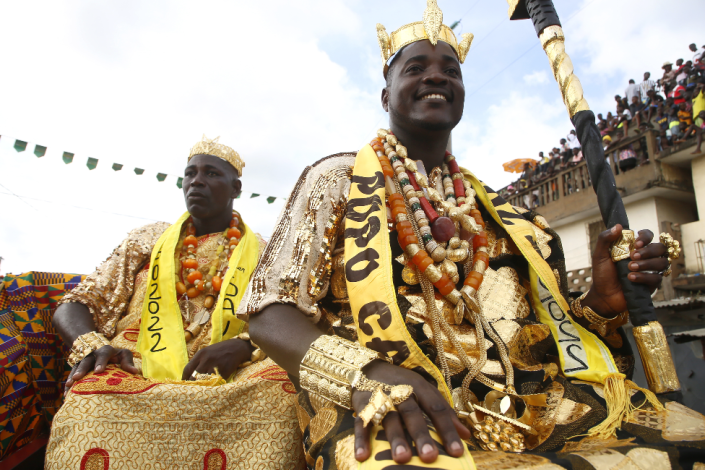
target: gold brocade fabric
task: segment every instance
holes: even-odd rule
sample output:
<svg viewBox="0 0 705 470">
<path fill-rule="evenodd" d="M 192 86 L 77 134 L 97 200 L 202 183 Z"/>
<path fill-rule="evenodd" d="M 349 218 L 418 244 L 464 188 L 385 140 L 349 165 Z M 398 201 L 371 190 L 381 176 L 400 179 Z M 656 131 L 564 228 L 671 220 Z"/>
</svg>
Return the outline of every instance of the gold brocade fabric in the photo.
<svg viewBox="0 0 705 470">
<path fill-rule="evenodd" d="M 160 236 L 169 225 L 164 223 L 157 223 L 132 231 L 127 238 L 100 267 L 83 282 L 63 298 L 61 303 L 77 302 L 87 306 L 91 310 L 98 330 L 109 338 L 112 346 L 130 350 L 136 359 L 136 366 L 140 365 L 137 343 L 143 303 L 146 290 L 150 255 L 153 248 Z M 205 278 L 212 260 L 216 258 L 217 243 L 221 233 L 197 237 L 196 257 L 199 262 L 199 269 Z M 188 327 L 194 316 L 203 306 L 207 294 L 202 293 L 197 297 L 179 302 L 184 326 Z M 189 359 L 197 352 L 211 343 L 211 324 L 210 319 L 195 337 L 190 336 L 187 344 Z M 183 252 L 175 253 L 175 266 L 180 270 L 182 259 L 186 258 Z M 266 242 L 257 234 L 260 244 L 260 254 L 263 250 Z M 176 272 L 178 280 L 185 279 L 185 273 Z M 184 232 L 179 239 L 185 238 Z"/>
<path fill-rule="evenodd" d="M 114 365 L 102 374 L 89 374 L 72 388 L 53 423 L 46 458 L 46 470 L 184 469 L 222 470 L 227 469 L 265 469 L 300 470 L 304 468 L 302 442 L 295 409 L 295 391 L 285 372 L 267 359 L 240 370 L 231 384 L 213 387 L 160 383 L 125 373 Z"/>
<path fill-rule="evenodd" d="M 688 409 L 691 415 L 677 415 L 669 407 L 663 417 L 637 413 L 640 423 L 622 423 L 623 436 L 615 442 L 601 440 L 601 447 L 581 437 L 591 428 L 605 419 L 607 412 L 602 385 L 568 380 L 561 372 L 556 343 L 549 327 L 539 321 L 533 306 L 526 260 L 505 231 L 480 207 L 487 225 L 490 264 L 478 293 L 478 300 L 489 323 L 506 345 L 514 373 L 516 389 L 525 405 L 514 410 L 537 434 L 526 438 L 527 452 L 523 454 L 482 452 L 474 439 L 469 444 L 477 469 L 547 469 L 677 468 L 678 462 L 692 462 L 694 457 L 705 451 L 705 437 L 700 433 L 705 417 Z M 327 333 L 358 341 L 357 330 L 349 305 L 343 254 L 345 217 L 340 212 L 348 198 L 351 180 L 350 171 L 355 162 L 354 154 L 338 154 L 321 160 L 304 171 L 279 218 L 273 235 L 238 310 L 238 316 L 245 319 L 276 302 L 294 306 Z M 307 466 L 314 470 L 357 469 L 353 448 L 354 418 L 351 413 L 304 391 L 298 395 L 297 412 L 304 439 Z M 409 274 L 401 272 L 405 261 L 400 247 L 394 247 L 396 235 L 390 233 L 392 266 L 399 308 L 410 336 L 424 353 L 438 364 L 439 354 L 445 354 L 450 370 L 453 390 L 461 386 L 464 373 L 455 349 L 444 335 L 441 342 L 434 336 L 420 287 Z M 471 362 L 477 360 L 481 347 L 487 350 L 488 359 L 481 372 L 503 384 L 506 379 L 496 346 L 488 336 L 478 345 L 474 325 L 463 317 L 457 325 L 453 310 L 445 299 L 437 295 L 436 306 L 455 333 Z M 554 272 L 562 297 L 570 299 L 560 239 L 541 216 L 529 211 L 521 211 L 521 216 L 532 223 L 536 250 Z M 608 345 L 615 358 L 619 357 L 620 369 L 630 375 L 634 362 L 628 342 L 619 347 Z M 470 390 L 479 403 L 491 399 L 492 391 L 473 380 Z M 640 407 L 645 398 L 640 392 L 632 396 L 634 407 Z M 392 469 L 391 456 L 386 454 L 379 459 Z M 643 450 L 637 451 L 631 440 L 637 441 Z M 459 265 L 460 279 L 464 279 L 463 267 Z M 669 414 L 680 419 L 666 419 Z"/>
</svg>

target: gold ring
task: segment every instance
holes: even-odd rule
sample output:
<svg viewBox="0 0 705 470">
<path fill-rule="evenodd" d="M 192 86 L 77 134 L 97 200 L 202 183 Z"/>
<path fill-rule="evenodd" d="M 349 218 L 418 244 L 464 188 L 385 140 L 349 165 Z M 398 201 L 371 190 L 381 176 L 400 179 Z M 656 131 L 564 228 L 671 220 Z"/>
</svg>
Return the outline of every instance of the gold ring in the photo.
<svg viewBox="0 0 705 470">
<path fill-rule="evenodd" d="M 611 250 L 611 257 L 614 263 L 615 262 L 630 258 L 631 251 L 634 249 L 635 239 L 634 231 L 625 229 L 621 233 L 620 239 L 613 244 Z"/>
<path fill-rule="evenodd" d="M 660 234 L 660 242 L 666 246 L 668 251 L 668 258 L 670 262 L 671 262 L 680 258 L 681 250 L 680 243 L 676 240 L 668 233 L 665 232 Z"/>
<path fill-rule="evenodd" d="M 388 413 L 396 410 L 391 398 L 384 391 L 382 386 L 380 385 L 372 394 L 368 403 L 359 414 L 359 416 L 363 421 L 364 426 L 366 426 L 371 422 L 376 425 L 379 425 Z"/>
</svg>

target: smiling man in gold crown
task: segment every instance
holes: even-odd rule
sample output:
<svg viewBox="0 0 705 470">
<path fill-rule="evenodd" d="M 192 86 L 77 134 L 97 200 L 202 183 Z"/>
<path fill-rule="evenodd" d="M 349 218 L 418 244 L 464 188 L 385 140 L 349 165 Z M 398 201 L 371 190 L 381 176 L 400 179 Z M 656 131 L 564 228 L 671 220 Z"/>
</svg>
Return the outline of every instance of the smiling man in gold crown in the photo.
<svg viewBox="0 0 705 470">
<path fill-rule="evenodd" d="M 237 315 L 248 319 L 253 340 L 299 383 L 297 410 L 309 468 L 314 469 L 477 468 L 669 468 L 673 459 L 689 462 L 705 448 L 705 417 L 674 402 L 663 404 L 653 394 L 628 380 L 635 360 L 623 330 L 626 305 L 608 247 L 621 236 L 619 225 L 601 234 L 593 260 L 593 287 L 584 295 L 569 294 L 561 242 L 539 214 L 512 207 L 446 152 L 451 131 L 462 118 L 465 96 L 461 67 L 473 37 L 465 34 L 459 44 L 434 0 L 429 0 L 422 22 L 407 25 L 389 35 L 381 24 L 377 28 L 387 82 L 380 99 L 389 116 L 391 130 L 382 130 L 356 154 L 345 153 L 329 156 L 306 168 L 295 186 L 239 307 Z M 630 279 L 656 289 L 668 264 L 665 245 L 651 242 L 653 233 L 641 231 L 631 254 Z"/>
<path fill-rule="evenodd" d="M 66 400 L 53 422 L 46 460 L 46 469 L 239 468 L 285 469 L 302 468 L 302 449 L 293 401 L 294 391 L 284 372 L 248 339 L 247 324 L 234 315 L 266 242 L 246 225 L 232 204 L 241 193 L 243 161 L 236 151 L 206 136 L 191 149 L 182 182 L 187 211 L 175 224 L 157 223 L 133 230 L 104 263 L 63 299 L 54 317 L 54 325 L 66 344 L 73 345 L 68 362 L 73 368 L 66 385 Z"/>
</svg>

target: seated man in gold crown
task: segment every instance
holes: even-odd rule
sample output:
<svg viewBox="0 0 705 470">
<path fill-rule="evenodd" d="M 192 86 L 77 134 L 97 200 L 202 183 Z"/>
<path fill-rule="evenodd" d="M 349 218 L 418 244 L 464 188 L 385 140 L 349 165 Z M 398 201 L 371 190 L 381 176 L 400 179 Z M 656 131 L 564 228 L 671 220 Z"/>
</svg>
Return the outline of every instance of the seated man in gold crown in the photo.
<svg viewBox="0 0 705 470">
<path fill-rule="evenodd" d="M 356 154 L 345 153 L 329 156 L 306 168 L 294 188 L 237 312 L 249 321 L 251 338 L 296 380 L 301 391 L 296 404 L 308 463 L 310 469 L 473 468 L 668 468 L 679 460 L 685 468 L 705 449 L 705 417 L 674 402 L 662 404 L 654 394 L 626 379 L 633 372 L 634 356 L 623 332 L 626 304 L 608 248 L 622 235 L 619 225 L 601 234 L 593 261 L 594 287 L 584 295 L 569 294 L 560 239 L 539 214 L 512 207 L 446 152 L 450 134 L 462 117 L 465 95 L 460 65 L 468 52 L 471 36 L 466 34 L 459 44 L 434 1 L 430 0 L 423 21 L 406 26 L 388 36 L 383 26 L 377 25 L 387 83 L 382 92 L 382 105 L 389 114 L 391 131 L 383 130 Z M 669 263 L 665 245 L 651 242 L 653 233 L 641 231 L 632 254 L 630 279 L 655 289 Z"/>
<path fill-rule="evenodd" d="M 235 150 L 205 137 L 191 149 L 182 182 L 187 211 L 175 224 L 157 223 L 133 230 L 105 262 L 69 294 L 64 297 L 54 317 L 54 325 L 66 344 L 73 345 L 68 362 L 73 368 L 66 385 L 66 400 L 53 422 L 46 460 L 46 469 L 219 468 L 294 469 L 303 466 L 300 434 L 296 421 L 293 386 L 283 371 L 249 340 L 246 323 L 236 318 L 236 310 L 266 242 L 246 225 L 232 203 L 241 194 L 243 161 Z"/>
</svg>

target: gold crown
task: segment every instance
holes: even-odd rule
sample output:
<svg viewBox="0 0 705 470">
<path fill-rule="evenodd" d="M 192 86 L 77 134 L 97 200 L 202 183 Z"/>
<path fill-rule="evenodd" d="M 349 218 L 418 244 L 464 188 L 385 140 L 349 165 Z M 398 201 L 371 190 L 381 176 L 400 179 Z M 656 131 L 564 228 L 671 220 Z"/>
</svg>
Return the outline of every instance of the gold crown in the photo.
<svg viewBox="0 0 705 470">
<path fill-rule="evenodd" d="M 384 70 L 386 75 L 389 59 L 405 46 L 417 41 L 428 40 L 435 46 L 439 40 L 447 43 L 454 49 L 458 56 L 460 63 L 464 63 L 474 37 L 472 33 L 463 33 L 459 44 L 451 28 L 443 24 L 443 14 L 437 4 L 437 0 L 427 0 L 427 7 L 423 15 L 423 21 L 411 23 L 403 26 L 389 35 L 383 25 L 377 23 L 377 35 L 384 63 Z"/>
<path fill-rule="evenodd" d="M 220 158 L 228 162 L 236 169 L 238 176 L 242 177 L 242 168 L 244 168 L 245 164 L 238 153 L 231 148 L 222 144 L 218 143 L 219 137 L 212 139 L 207 139 L 204 133 L 201 141 L 192 147 L 188 158 L 188 162 L 195 155 L 201 154 L 210 155 Z"/>
</svg>

